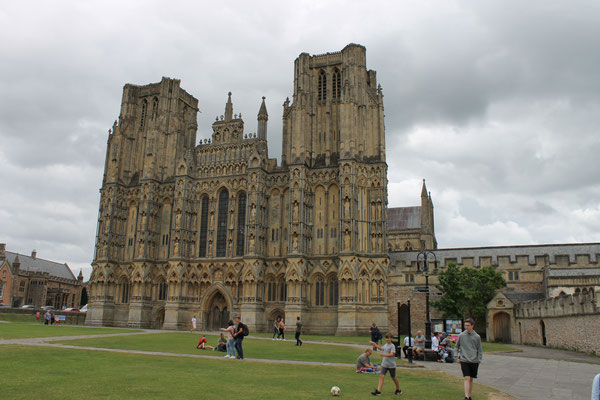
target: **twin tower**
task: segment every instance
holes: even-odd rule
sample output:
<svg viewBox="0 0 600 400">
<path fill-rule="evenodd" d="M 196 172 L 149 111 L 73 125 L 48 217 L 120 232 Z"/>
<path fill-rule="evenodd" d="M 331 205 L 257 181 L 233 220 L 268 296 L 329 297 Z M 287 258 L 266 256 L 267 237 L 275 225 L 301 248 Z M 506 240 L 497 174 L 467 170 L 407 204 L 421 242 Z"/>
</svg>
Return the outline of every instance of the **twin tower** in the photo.
<svg viewBox="0 0 600 400">
<path fill-rule="evenodd" d="M 283 103 L 283 133 L 281 162 L 268 158 L 267 141 L 268 114 L 264 99 L 259 109 L 257 134 L 245 133 L 242 115 L 234 113 L 230 92 L 224 113 L 212 125 L 212 138 L 196 143 L 198 100 L 180 88 L 180 81 L 165 78 L 159 83 L 142 86 L 125 85 L 120 115 L 109 133 L 101 196 L 87 324 L 185 329 L 196 315 L 202 329 L 218 329 L 236 314 L 255 331 L 267 330 L 278 316 L 294 322 L 299 315 L 307 332 L 347 334 L 364 333 L 373 321 L 383 328 L 388 326 L 387 276 L 388 266 L 386 224 L 387 196 L 383 96 L 374 71 L 366 69 L 366 48 L 352 43 L 339 52 L 318 55 L 300 54 L 294 64 L 294 96 Z"/>
</svg>

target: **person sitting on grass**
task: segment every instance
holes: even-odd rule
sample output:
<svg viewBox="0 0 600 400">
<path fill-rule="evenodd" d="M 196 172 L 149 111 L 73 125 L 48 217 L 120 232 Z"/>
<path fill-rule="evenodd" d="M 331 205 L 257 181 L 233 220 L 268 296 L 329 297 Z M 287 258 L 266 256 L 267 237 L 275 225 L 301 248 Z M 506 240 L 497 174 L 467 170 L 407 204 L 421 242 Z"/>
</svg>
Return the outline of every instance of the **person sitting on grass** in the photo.
<svg viewBox="0 0 600 400">
<path fill-rule="evenodd" d="M 396 386 L 395 395 L 401 395 L 402 391 L 399 386 L 399 382 L 396 376 L 396 366 L 395 355 L 396 351 L 395 346 L 392 342 L 393 338 L 392 333 L 386 333 L 386 344 L 381 346 L 371 340 L 370 344 L 373 346 L 382 351 L 383 360 L 381 364 L 381 372 L 380 372 L 378 388 L 370 394 L 375 395 L 381 395 L 381 391 L 386 373 L 389 371 L 390 375 Z"/>
<path fill-rule="evenodd" d="M 370 348 L 366 348 L 364 353 L 359 356 L 357 360 L 356 372 L 366 373 L 370 373 L 377 372 L 377 368 L 376 365 L 372 364 L 370 358 L 372 351 Z"/>
<path fill-rule="evenodd" d="M 197 346 L 197 349 L 205 350 L 209 349 L 214 350 L 214 347 L 208 345 L 206 337 L 203 335 L 200 339 Z"/>
<path fill-rule="evenodd" d="M 221 352 L 225 352 L 226 350 L 227 339 L 225 338 L 224 333 L 221 333 L 217 344 L 216 350 Z"/>
</svg>

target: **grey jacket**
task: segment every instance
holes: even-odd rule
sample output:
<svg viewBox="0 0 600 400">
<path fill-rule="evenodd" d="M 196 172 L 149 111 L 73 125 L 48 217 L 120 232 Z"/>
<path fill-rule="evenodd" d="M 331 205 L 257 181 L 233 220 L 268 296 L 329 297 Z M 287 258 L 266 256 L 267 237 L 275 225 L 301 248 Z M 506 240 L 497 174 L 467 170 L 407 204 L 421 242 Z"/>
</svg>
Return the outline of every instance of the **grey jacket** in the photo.
<svg viewBox="0 0 600 400">
<path fill-rule="evenodd" d="M 458 337 L 455 349 L 461 362 L 478 363 L 482 363 L 482 345 L 480 336 L 474 331 L 470 334 L 466 331 L 463 331 Z"/>
</svg>

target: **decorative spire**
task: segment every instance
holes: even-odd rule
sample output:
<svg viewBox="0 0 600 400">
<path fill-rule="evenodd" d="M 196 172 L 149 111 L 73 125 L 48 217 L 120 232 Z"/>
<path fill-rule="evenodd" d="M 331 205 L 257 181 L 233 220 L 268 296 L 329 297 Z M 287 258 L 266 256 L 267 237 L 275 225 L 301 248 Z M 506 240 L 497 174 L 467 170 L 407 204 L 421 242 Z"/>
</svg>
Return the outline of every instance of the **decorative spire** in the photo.
<svg viewBox="0 0 600 400">
<path fill-rule="evenodd" d="M 228 98 L 225 109 L 225 121 L 228 122 L 232 120 L 233 114 L 233 105 L 231 99 L 232 93 L 230 92 L 228 92 Z"/>
<path fill-rule="evenodd" d="M 428 191 L 425 183 L 425 179 L 423 179 L 423 183 L 422 188 L 421 197 L 428 198 Z"/>
<path fill-rule="evenodd" d="M 262 102 L 259 111 L 258 116 L 258 120 L 268 120 L 268 113 L 266 107 L 265 101 L 266 97 L 264 95 L 262 98 Z"/>
</svg>

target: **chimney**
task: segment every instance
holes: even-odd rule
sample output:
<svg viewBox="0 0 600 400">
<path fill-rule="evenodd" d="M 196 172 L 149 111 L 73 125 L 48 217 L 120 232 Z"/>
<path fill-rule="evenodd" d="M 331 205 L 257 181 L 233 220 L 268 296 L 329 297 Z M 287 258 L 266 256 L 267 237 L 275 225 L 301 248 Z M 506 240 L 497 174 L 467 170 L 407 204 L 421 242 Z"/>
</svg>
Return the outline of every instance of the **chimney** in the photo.
<svg viewBox="0 0 600 400">
<path fill-rule="evenodd" d="M 0 261 L 5 260 L 6 258 L 6 244 L 4 243 L 0 243 Z"/>
<path fill-rule="evenodd" d="M 31 258 L 36 259 L 37 254 L 36 249 L 33 249 L 31 254 Z"/>
</svg>

